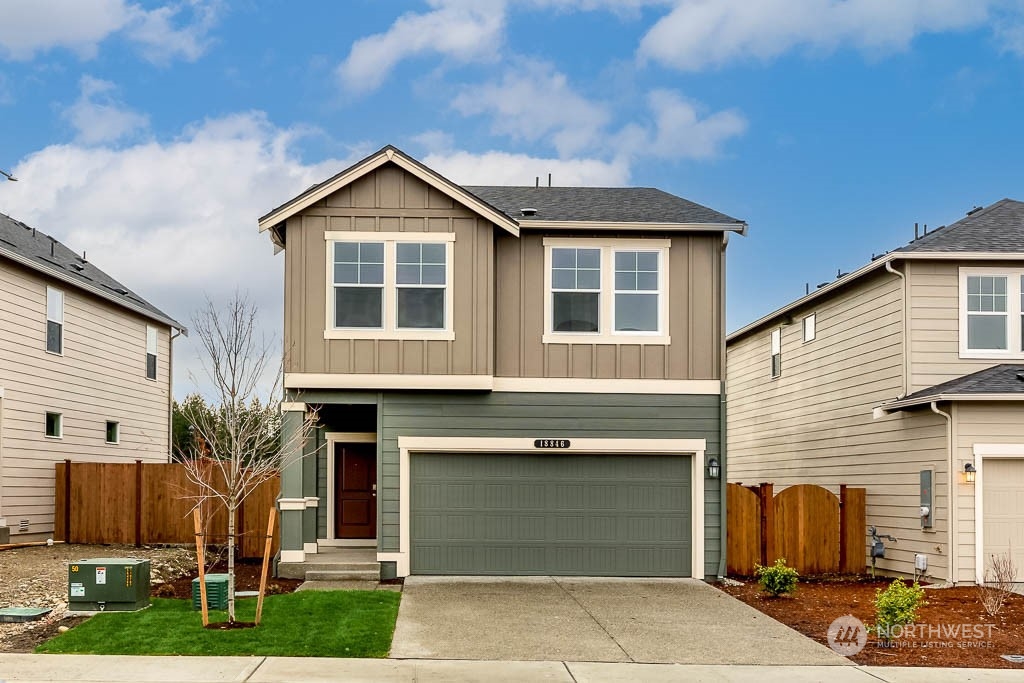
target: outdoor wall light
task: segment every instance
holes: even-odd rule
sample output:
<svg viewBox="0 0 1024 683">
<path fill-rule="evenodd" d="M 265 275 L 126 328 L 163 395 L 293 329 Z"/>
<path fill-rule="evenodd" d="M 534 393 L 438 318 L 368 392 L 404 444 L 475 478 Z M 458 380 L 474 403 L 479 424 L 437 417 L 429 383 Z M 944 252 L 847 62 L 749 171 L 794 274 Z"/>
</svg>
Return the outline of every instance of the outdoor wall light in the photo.
<svg viewBox="0 0 1024 683">
<path fill-rule="evenodd" d="M 969 463 L 965 463 L 964 468 L 965 482 L 971 484 L 975 483 L 976 477 L 976 469 L 973 463 L 967 462 Z"/>
<path fill-rule="evenodd" d="M 712 479 L 718 479 L 720 476 L 720 462 L 715 458 L 713 457 L 708 460 L 707 467 L 708 477 Z"/>
</svg>

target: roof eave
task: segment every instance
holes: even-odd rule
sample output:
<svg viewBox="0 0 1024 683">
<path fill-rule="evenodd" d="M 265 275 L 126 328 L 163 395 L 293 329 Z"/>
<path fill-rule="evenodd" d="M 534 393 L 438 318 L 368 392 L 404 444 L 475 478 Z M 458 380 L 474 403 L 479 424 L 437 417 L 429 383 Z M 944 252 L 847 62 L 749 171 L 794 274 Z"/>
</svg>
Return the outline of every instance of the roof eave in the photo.
<svg viewBox="0 0 1024 683">
<path fill-rule="evenodd" d="M 389 146 L 359 162 L 345 171 L 301 194 L 260 218 L 258 222 L 260 232 L 276 227 L 298 213 L 359 178 L 389 162 L 394 163 L 426 183 L 442 191 L 456 201 L 470 208 L 493 223 L 515 236 L 519 235 L 519 223 L 510 218 L 471 193 L 407 156 L 399 150 Z"/>
<path fill-rule="evenodd" d="M 747 232 L 748 226 L 746 222 L 728 223 L 687 223 L 665 222 L 601 221 L 576 221 L 533 219 L 524 218 L 519 221 L 520 227 L 524 229 L 577 230 L 657 231 L 670 232 L 736 232 L 745 236 Z"/>
<path fill-rule="evenodd" d="M 886 413 L 894 412 L 908 408 L 921 406 L 936 402 L 965 401 L 1024 401 L 1024 393 L 1007 393 L 939 393 L 927 395 L 916 398 L 903 399 L 881 404 L 876 407 Z"/>
<path fill-rule="evenodd" d="M 98 288 L 76 279 L 70 275 L 39 263 L 36 261 L 4 247 L 0 247 L 0 255 L 35 271 L 42 273 L 97 296 L 118 306 L 132 311 L 148 319 L 156 321 L 178 330 L 187 337 L 189 332 L 185 326 L 171 318 L 155 314 L 154 312 L 114 296 Z"/>
</svg>

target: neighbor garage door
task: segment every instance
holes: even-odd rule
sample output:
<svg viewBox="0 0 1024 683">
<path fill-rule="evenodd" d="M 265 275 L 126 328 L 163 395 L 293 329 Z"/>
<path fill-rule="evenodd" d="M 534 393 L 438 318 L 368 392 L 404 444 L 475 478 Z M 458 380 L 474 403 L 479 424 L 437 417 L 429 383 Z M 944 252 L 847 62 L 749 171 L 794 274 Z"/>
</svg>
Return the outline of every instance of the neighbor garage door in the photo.
<svg viewBox="0 0 1024 683">
<path fill-rule="evenodd" d="M 691 502 L 689 457 L 656 455 L 412 454 L 410 461 L 411 487 L 411 571 L 416 574 L 566 575 L 613 576 L 691 576 Z"/>
<path fill-rule="evenodd" d="M 984 463 L 983 494 L 983 537 L 986 568 L 990 567 L 990 557 L 1011 552 L 1020 580 L 1024 569 L 1024 459 L 987 458 Z"/>
</svg>

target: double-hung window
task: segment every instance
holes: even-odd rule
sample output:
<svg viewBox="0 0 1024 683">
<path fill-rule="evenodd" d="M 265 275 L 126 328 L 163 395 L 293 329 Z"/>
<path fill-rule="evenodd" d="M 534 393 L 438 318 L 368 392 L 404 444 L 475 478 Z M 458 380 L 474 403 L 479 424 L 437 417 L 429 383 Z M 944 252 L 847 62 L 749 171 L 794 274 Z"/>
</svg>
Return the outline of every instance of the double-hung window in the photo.
<svg viewBox="0 0 1024 683">
<path fill-rule="evenodd" d="M 46 351 L 55 354 L 63 354 L 63 336 L 64 294 L 62 290 L 46 287 L 47 301 L 46 346 Z"/>
<path fill-rule="evenodd" d="M 328 232 L 328 296 L 325 338 L 390 338 L 453 339 L 451 269 L 454 233 L 402 233 Z"/>
<path fill-rule="evenodd" d="M 782 367 L 781 328 L 776 328 L 770 332 L 770 352 L 771 356 L 770 363 L 771 378 L 775 378 L 781 376 Z"/>
<path fill-rule="evenodd" d="M 967 358 L 1024 358 L 1024 269 L 1005 268 L 960 268 L 960 356 Z"/>
<path fill-rule="evenodd" d="M 638 240 L 555 238 L 544 239 L 546 258 L 545 343 L 621 343 L 668 344 L 668 240 Z"/>
<path fill-rule="evenodd" d="M 147 325 L 146 329 L 146 378 L 152 380 L 157 380 L 157 354 L 158 350 L 157 335 L 157 328 Z"/>
</svg>

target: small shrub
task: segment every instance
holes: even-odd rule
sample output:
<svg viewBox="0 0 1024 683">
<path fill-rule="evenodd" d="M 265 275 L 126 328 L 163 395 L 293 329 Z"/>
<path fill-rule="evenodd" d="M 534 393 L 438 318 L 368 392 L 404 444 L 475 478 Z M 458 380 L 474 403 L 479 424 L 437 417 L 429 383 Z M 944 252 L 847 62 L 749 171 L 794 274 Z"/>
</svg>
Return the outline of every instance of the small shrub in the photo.
<svg viewBox="0 0 1024 683">
<path fill-rule="evenodd" d="M 1016 578 L 1016 568 L 1010 553 L 991 556 L 991 567 L 985 571 L 984 583 L 978 585 L 979 598 L 986 612 L 991 616 L 995 616 L 1001 611 L 1004 602 L 1013 588 Z"/>
<path fill-rule="evenodd" d="M 901 579 L 896 579 L 886 590 L 877 589 L 875 601 L 876 622 L 872 629 L 879 638 L 886 641 L 892 640 L 894 627 L 900 627 L 914 623 L 917 617 L 917 610 L 926 604 L 924 597 L 924 590 L 916 581 L 908 587 Z"/>
<path fill-rule="evenodd" d="M 787 566 L 784 558 L 778 558 L 772 566 L 755 565 L 755 576 L 763 590 L 774 597 L 784 594 L 788 594 L 794 591 L 798 581 L 799 575 L 796 569 Z"/>
</svg>

